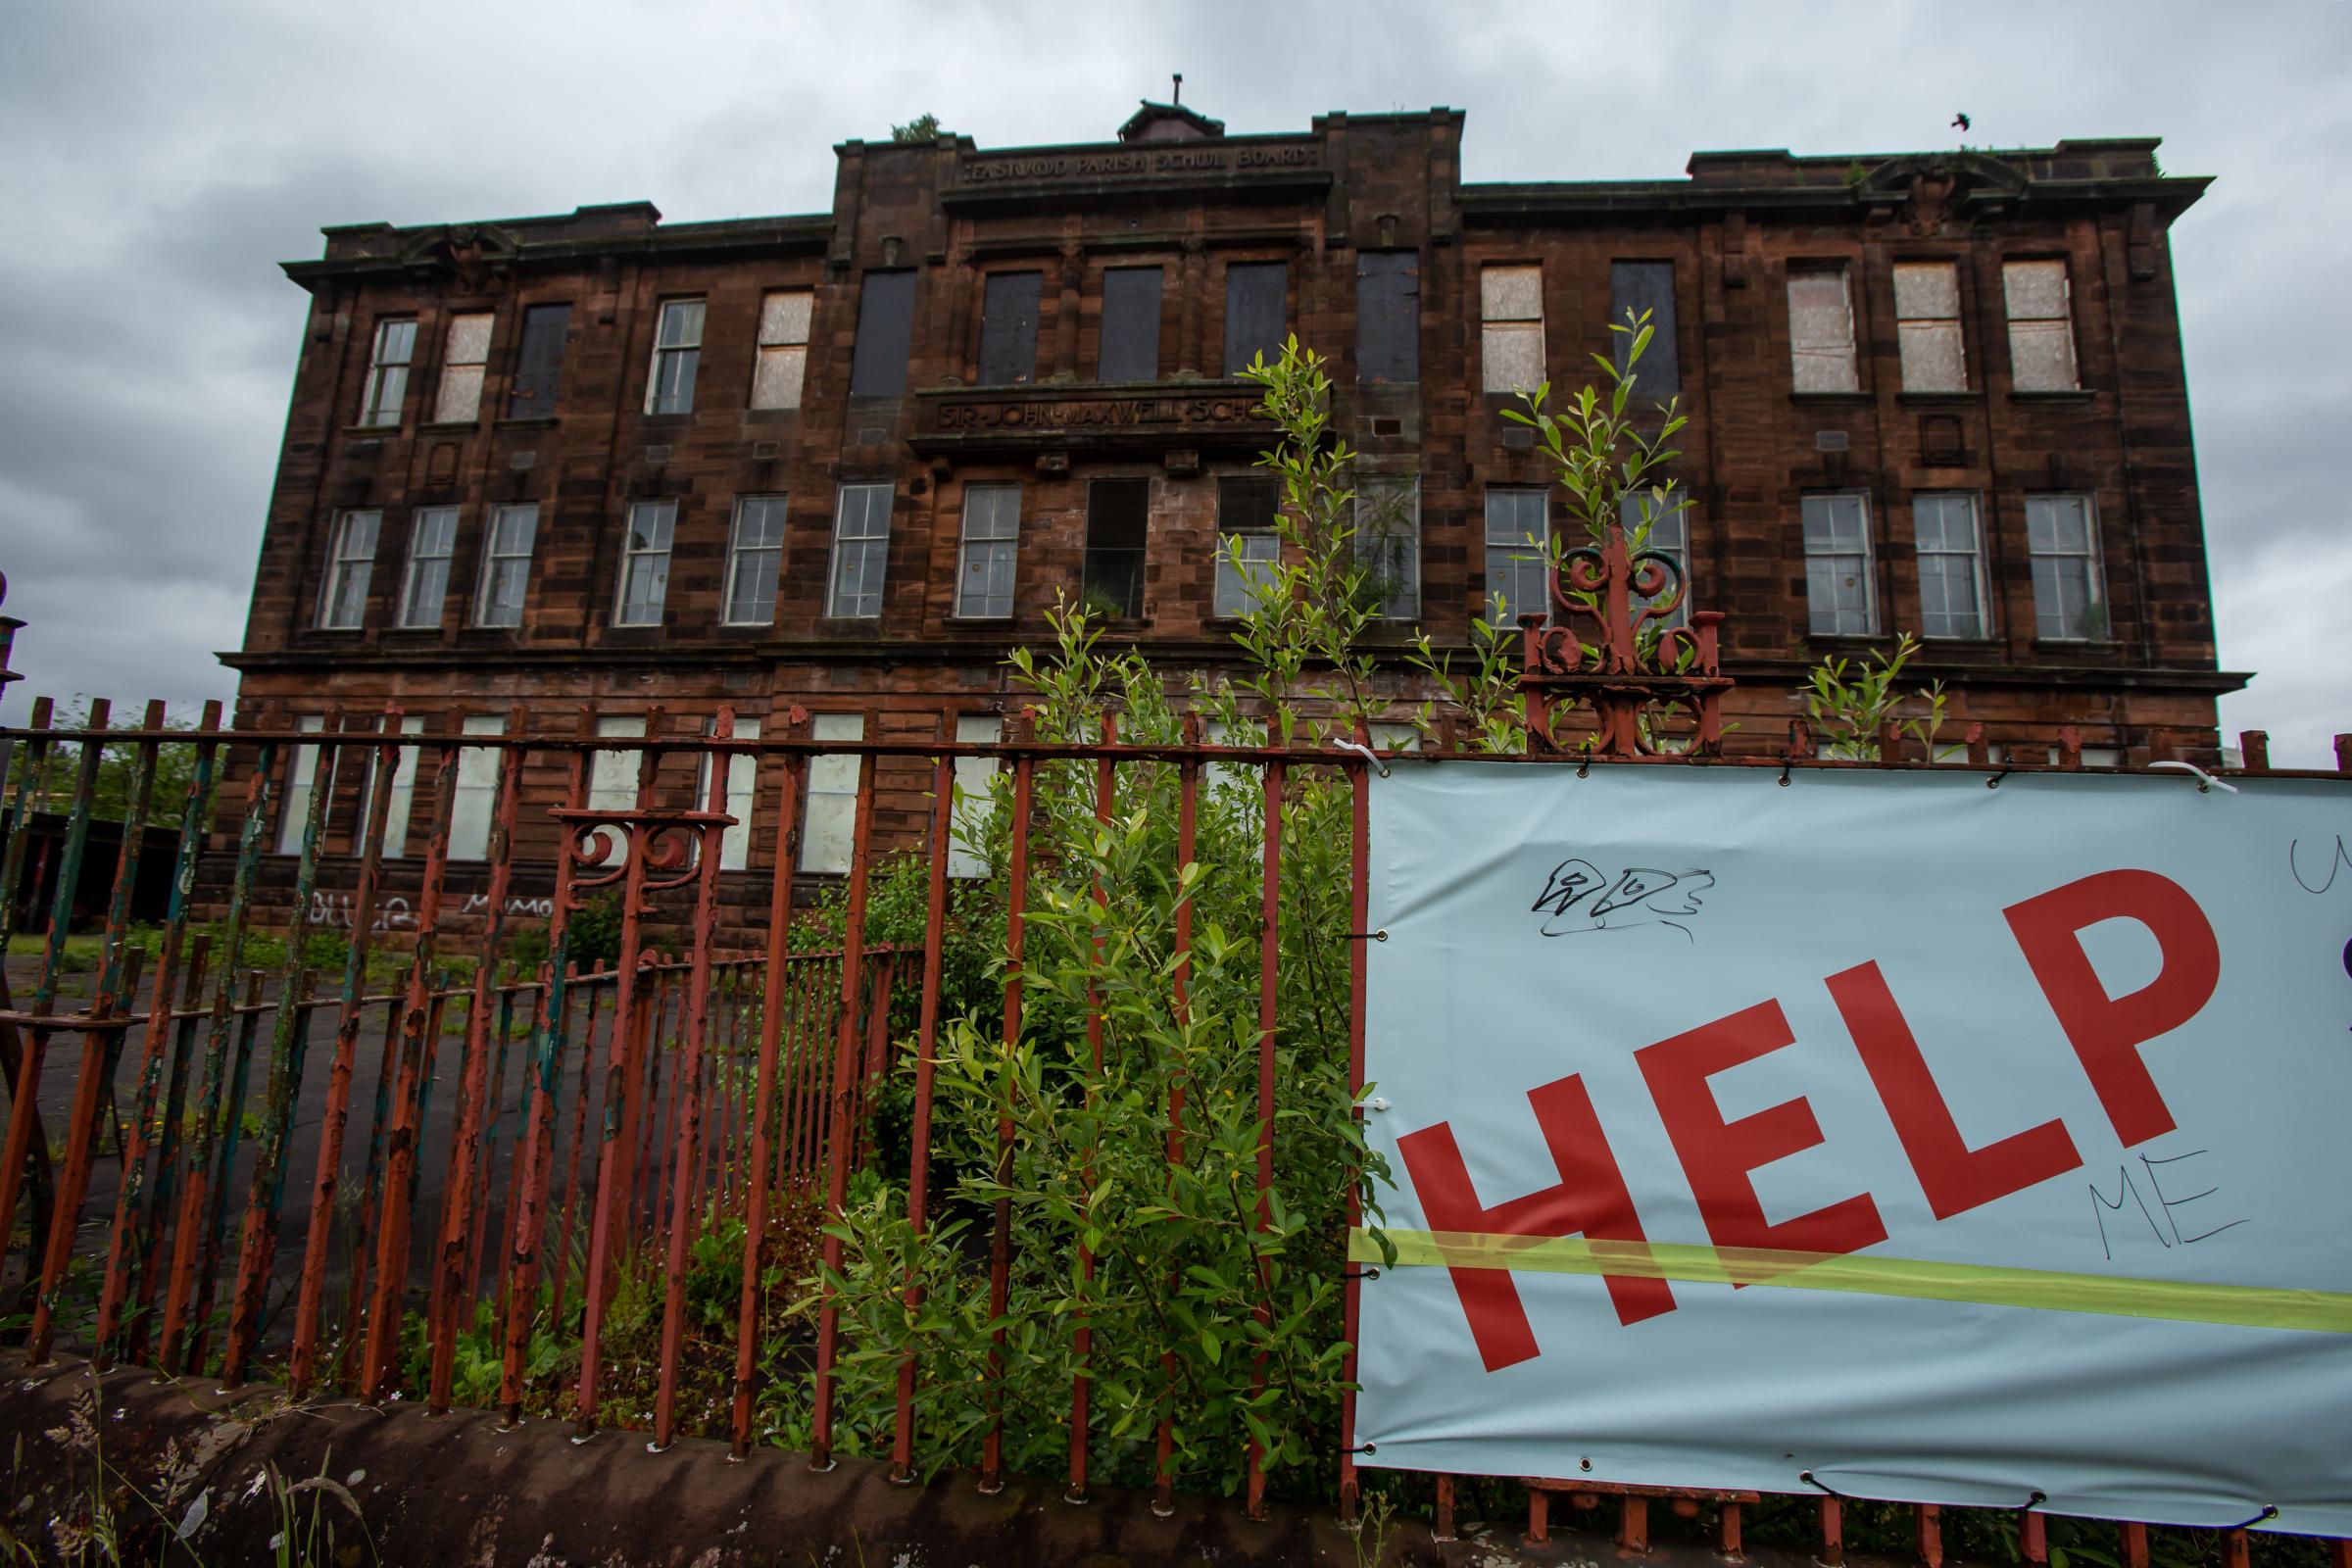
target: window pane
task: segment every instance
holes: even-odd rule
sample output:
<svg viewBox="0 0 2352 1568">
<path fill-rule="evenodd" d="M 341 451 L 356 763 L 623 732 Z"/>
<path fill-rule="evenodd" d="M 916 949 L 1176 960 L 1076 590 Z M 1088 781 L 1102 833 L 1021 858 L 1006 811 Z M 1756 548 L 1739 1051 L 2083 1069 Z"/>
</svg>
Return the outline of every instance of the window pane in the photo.
<svg viewBox="0 0 2352 1568">
<path fill-rule="evenodd" d="M 905 391 L 911 338 L 911 318 L 916 275 L 913 271 L 868 272 L 863 282 L 852 370 L 851 394 L 860 396 L 897 395 Z"/>
<path fill-rule="evenodd" d="M 1096 480 L 1089 485 L 1089 508 L 1082 603 L 1099 612 L 1132 619 L 1142 615 L 1150 490 L 1148 478 Z"/>
<path fill-rule="evenodd" d="M 457 515 L 456 508 L 421 509 L 414 514 L 409 564 L 403 587 L 398 624 L 409 629 L 438 627 L 446 595 L 450 556 L 454 549 Z"/>
<path fill-rule="evenodd" d="M 1232 263 L 1226 269 L 1225 374 L 1232 375 L 1261 355 L 1270 362 L 1279 355 L 1285 336 L 1287 318 L 1287 263 Z"/>
<path fill-rule="evenodd" d="M 662 307 L 659 324 L 659 345 L 663 348 L 699 347 L 704 324 L 705 303 L 699 299 L 666 302 Z"/>
<path fill-rule="evenodd" d="M 1487 544 L 1486 617 L 1496 625 L 1512 625 L 1524 614 L 1548 615 L 1550 607 L 1542 543 L 1548 535 L 1547 495 L 1544 490 L 1490 488 L 1486 495 L 1486 540 Z"/>
<path fill-rule="evenodd" d="M 847 873 L 852 867 L 857 793 L 860 762 L 856 754 L 837 754 L 812 757 L 806 775 L 808 796 L 800 866 L 803 871 L 836 874 Z M 821 742 L 860 741 L 865 733 L 862 714 L 819 713 L 811 718 L 810 739 Z"/>
<path fill-rule="evenodd" d="M 477 747 L 460 750 L 455 783 L 449 859 L 480 861 L 486 858 L 494 815 L 499 751 Z M 462 734 L 480 736 L 504 734 L 505 720 L 501 715 L 475 715 L 463 720 Z"/>
<path fill-rule="evenodd" d="M 299 854 L 318 784 L 318 770 L 320 748 L 315 744 L 294 747 L 287 765 L 286 783 L 280 807 L 280 825 L 276 853 L 290 855 Z M 298 716 L 296 728 L 303 733 L 318 733 L 324 729 L 323 715 L 310 714 Z"/>
<path fill-rule="evenodd" d="M 1417 476 L 1363 476 L 1357 478 L 1355 501 L 1356 554 L 1368 574 L 1367 591 L 1379 598 L 1385 619 L 1412 620 L 1418 616 L 1420 568 L 1419 485 Z"/>
<path fill-rule="evenodd" d="M 979 852 L 980 840 L 992 816 L 994 803 L 990 782 L 1000 769 L 993 758 L 957 758 L 954 763 L 954 800 L 948 872 L 951 877 L 976 878 L 988 875 L 991 863 Z M 1002 739 L 1002 719 L 994 715 L 959 715 L 956 721 L 954 739 L 962 744 L 990 744 Z"/>
<path fill-rule="evenodd" d="M 893 486 L 868 484 L 843 486 L 838 500 L 828 614 L 837 617 L 869 618 L 880 614 Z"/>
<path fill-rule="evenodd" d="M 728 623 L 763 625 L 772 621 L 777 580 L 781 564 L 786 497 L 741 497 L 733 525 L 724 618 Z"/>
<path fill-rule="evenodd" d="M 1018 485 L 967 485 L 963 500 L 961 558 L 958 574 L 956 614 L 975 617 L 1000 617 L 1011 614 L 1020 494 Z"/>
<path fill-rule="evenodd" d="M 613 812 L 632 810 L 638 799 L 643 753 L 637 749 L 621 750 L 600 750 L 591 754 L 590 775 L 587 805 L 591 809 Z M 595 728 L 599 738 L 631 738 L 644 736 L 647 722 L 643 716 L 616 715 L 599 718 Z"/>
<path fill-rule="evenodd" d="M 739 870 L 748 867 L 760 759 L 746 754 L 729 758 L 723 809 L 735 821 L 720 833 L 720 869 Z M 706 753 L 698 771 L 694 805 L 699 810 L 709 804 L 711 753 Z M 761 732 L 759 719 L 738 717 L 733 721 L 732 737 L 743 740 L 757 740 Z M 715 720 L 705 720 L 705 736 L 715 734 Z"/>
<path fill-rule="evenodd" d="M 1506 393 L 1534 389 L 1546 381 L 1542 322 L 1488 324 L 1482 331 L 1483 391 Z"/>
<path fill-rule="evenodd" d="M 565 304 L 533 306 L 526 310 L 507 416 L 514 418 L 552 416 L 556 411 L 561 369 L 568 332 L 570 307 Z"/>
<path fill-rule="evenodd" d="M 1003 385 L 1022 383 L 1034 379 L 1042 273 L 1035 271 L 990 273 L 985 282 L 978 385 Z"/>
<path fill-rule="evenodd" d="M 390 798 L 387 803 L 381 856 L 387 858 L 405 856 L 419 752 L 419 747 L 406 746 L 399 750 L 391 777 Z M 421 715 L 408 715 L 402 719 L 400 732 L 404 734 L 421 734 L 425 721 Z M 370 803 L 363 805 L 360 831 L 364 832 L 372 807 Z"/>
<path fill-rule="evenodd" d="M 1876 630 L 1866 502 L 1860 494 L 1806 495 L 1801 502 L 1806 557 L 1810 631 L 1816 635 L 1867 635 Z"/>
<path fill-rule="evenodd" d="M 482 585 L 477 623 L 487 627 L 515 627 L 520 626 L 538 508 L 534 505 L 502 506 L 493 523 Z"/>
<path fill-rule="evenodd" d="M 1683 598 L 1674 611 L 1653 625 L 1679 626 L 1687 623 L 1690 607 L 1689 595 L 1687 540 L 1687 509 L 1663 507 L 1650 489 L 1625 493 L 1620 502 L 1620 524 L 1626 531 L 1629 544 L 1644 526 L 1647 531 L 1642 552 L 1666 557 L 1686 574 L 1682 580 Z M 1643 599 L 1639 602 L 1643 608 L 1657 600 Z M 1670 584 L 1661 598 L 1672 595 L 1674 587 Z"/>
<path fill-rule="evenodd" d="M 1542 269 L 1538 266 L 1491 267 L 1483 269 L 1481 278 L 1482 319 L 1488 322 L 1510 320 L 1542 321 Z"/>
<path fill-rule="evenodd" d="M 1159 349 L 1163 281 L 1162 268 L 1113 268 L 1103 273 L 1102 319 L 1097 377 L 1102 381 L 1153 381 L 1159 378 Z"/>
<path fill-rule="evenodd" d="M 757 362 L 751 407 L 758 409 L 792 409 L 801 407 L 805 383 L 807 351 L 805 346 L 761 347 Z"/>
<path fill-rule="evenodd" d="M 1899 263 L 1892 269 L 1896 316 L 1903 319 L 1931 318 L 1955 319 L 1959 317 L 1956 267 L 1949 263 Z"/>
<path fill-rule="evenodd" d="M 2036 552 L 2061 551 L 2081 553 L 2088 549 L 2089 537 L 2085 498 L 2075 496 L 2039 496 L 2027 499 L 2027 516 L 2030 548 Z"/>
<path fill-rule="evenodd" d="M 763 297 L 759 341 L 761 346 L 790 345 L 805 345 L 809 337 L 813 293 L 808 290 L 772 291 Z"/>
<path fill-rule="evenodd" d="M 377 364 L 406 366 L 412 360 L 416 323 L 412 318 L 383 322 L 379 330 Z"/>
</svg>

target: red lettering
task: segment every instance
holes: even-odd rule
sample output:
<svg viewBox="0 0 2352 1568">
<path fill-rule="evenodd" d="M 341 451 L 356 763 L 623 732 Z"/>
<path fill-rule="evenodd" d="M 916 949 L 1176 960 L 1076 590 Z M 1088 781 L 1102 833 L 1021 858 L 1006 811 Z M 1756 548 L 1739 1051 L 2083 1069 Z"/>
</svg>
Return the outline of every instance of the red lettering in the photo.
<svg viewBox="0 0 2352 1568">
<path fill-rule="evenodd" d="M 1645 1240 L 1629 1193 L 1580 1076 L 1571 1075 L 1529 1092 L 1528 1099 L 1561 1180 L 1558 1185 L 1488 1207 L 1477 1197 L 1449 1125 L 1442 1122 L 1403 1136 L 1397 1145 L 1432 1230 L 1553 1237 L 1581 1234 L 1595 1239 L 1635 1242 Z M 1541 1353 L 1510 1273 L 1499 1269 L 1456 1268 L 1448 1271 L 1485 1366 L 1492 1373 Z M 1606 1277 L 1605 1283 L 1621 1323 L 1629 1325 L 1674 1308 L 1670 1287 L 1661 1279 Z"/>
<path fill-rule="evenodd" d="M 1876 962 L 1867 962 L 1827 978 L 1826 982 L 1891 1121 L 1936 1217 L 1941 1220 L 2080 1167 L 2082 1160 L 2061 1120 L 2053 1119 L 1972 1152 L 1965 1144 L 1915 1039 Z"/>
<path fill-rule="evenodd" d="M 1778 1001 L 1769 1001 L 1640 1050 L 1635 1055 L 1686 1172 L 1710 1236 L 1717 1246 L 1846 1253 L 1886 1240 L 1886 1232 L 1872 1198 L 1864 1192 L 1778 1225 L 1767 1222 L 1748 1174 L 1754 1169 L 1825 1142 L 1809 1103 L 1801 1097 L 1727 1123 L 1707 1082 L 1713 1075 L 1793 1044 L 1793 1036 Z"/>
<path fill-rule="evenodd" d="M 2002 912 L 2123 1143 L 2129 1147 L 2173 1131 L 2177 1125 L 2136 1048 L 2194 1017 L 2219 986 L 2220 953 L 2213 929 L 2193 898 L 2176 882 L 2145 869 L 2118 869 L 2083 878 L 2008 907 Z M 2159 973 L 2147 986 L 2123 998 L 2109 998 L 2078 938 L 2082 929 L 2110 918 L 2135 919 L 2155 936 L 2160 952 Z"/>
</svg>

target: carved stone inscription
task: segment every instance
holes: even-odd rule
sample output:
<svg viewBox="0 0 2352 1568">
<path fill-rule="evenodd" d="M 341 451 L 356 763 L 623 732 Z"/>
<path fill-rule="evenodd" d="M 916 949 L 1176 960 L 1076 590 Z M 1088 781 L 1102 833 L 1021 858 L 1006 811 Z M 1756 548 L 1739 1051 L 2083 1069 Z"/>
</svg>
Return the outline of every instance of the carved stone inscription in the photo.
<svg viewBox="0 0 2352 1568">
<path fill-rule="evenodd" d="M 1319 147 L 1311 141 L 1280 145 L 1194 146 L 1062 154 L 992 156 L 965 160 L 961 172 L 964 182 L 973 184 L 1126 177 L 1179 176 L 1263 170 L 1309 169 L 1319 165 Z"/>
</svg>

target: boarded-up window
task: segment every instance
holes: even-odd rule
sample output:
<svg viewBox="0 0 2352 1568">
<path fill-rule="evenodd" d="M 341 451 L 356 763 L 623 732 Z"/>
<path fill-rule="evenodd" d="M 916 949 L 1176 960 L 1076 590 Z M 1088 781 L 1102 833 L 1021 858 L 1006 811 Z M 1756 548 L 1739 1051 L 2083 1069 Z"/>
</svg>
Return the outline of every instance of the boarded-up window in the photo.
<svg viewBox="0 0 2352 1568">
<path fill-rule="evenodd" d="M 1906 392 L 1963 392 L 1968 386 L 1960 315 L 1956 265 L 1946 262 L 1897 263 L 1893 269 L 1893 287 L 1903 388 Z"/>
<path fill-rule="evenodd" d="M 648 415 L 682 415 L 692 412 L 707 303 L 701 299 L 665 301 L 659 315 L 646 409 Z"/>
<path fill-rule="evenodd" d="M 1375 251 L 1359 253 L 1357 269 L 1357 377 L 1363 381 L 1414 381 L 1418 380 L 1419 254 L 1412 251 Z"/>
<path fill-rule="evenodd" d="M 897 396 L 906 390 L 916 274 L 909 270 L 869 272 L 864 278 L 853 360 L 851 393 L 857 396 Z"/>
<path fill-rule="evenodd" d="M 1550 611 L 1544 544 L 1548 537 L 1547 495 L 1544 489 L 1490 487 L 1486 493 L 1486 616 L 1496 625 L 1512 625 L 1523 615 L 1546 616 Z"/>
<path fill-rule="evenodd" d="M 525 311 L 508 410 L 510 418 L 550 418 L 556 414 L 562 367 L 567 340 L 570 310 L 569 304 L 534 305 Z"/>
<path fill-rule="evenodd" d="M 1230 264 L 1226 270 L 1225 374 L 1232 375 L 1261 356 L 1270 362 L 1279 356 L 1286 331 L 1288 266 L 1284 263 Z"/>
<path fill-rule="evenodd" d="M 1150 480 L 1142 478 L 1098 479 L 1090 483 L 1082 602 L 1088 610 L 1125 619 L 1142 616 L 1149 508 Z"/>
<path fill-rule="evenodd" d="M 1854 329 L 1846 267 L 1841 266 L 1791 269 L 1787 281 L 1794 391 L 1808 393 L 1855 392 L 1859 389 Z"/>
<path fill-rule="evenodd" d="M 1159 267 L 1111 269 L 1103 273 L 1102 331 L 1097 379 L 1106 382 L 1152 381 L 1159 378 L 1159 350 L 1162 305 L 1163 272 Z"/>
<path fill-rule="evenodd" d="M 807 805 L 800 862 L 803 872 L 846 874 L 852 867 L 860 757 L 855 754 L 823 754 L 811 758 L 807 774 Z M 864 738 L 865 720 L 861 714 L 818 713 L 811 718 L 810 739 L 820 742 L 855 742 Z"/>
<path fill-rule="evenodd" d="M 1008 385 L 1034 380 L 1042 274 L 1036 271 L 993 272 L 985 280 L 978 385 Z"/>
<path fill-rule="evenodd" d="M 471 313 L 451 318 L 446 334 L 444 359 L 433 417 L 435 422 L 467 423 L 477 421 L 494 318 L 491 313 Z"/>
<path fill-rule="evenodd" d="M 1542 269 L 1534 266 L 1489 266 L 1481 271 L 1482 331 L 1481 336 L 1482 389 L 1493 394 L 1537 388 L 1546 380 L 1542 293 Z"/>
<path fill-rule="evenodd" d="M 1810 633 L 1814 635 L 1868 635 L 1876 632 L 1868 497 L 1859 492 L 1809 494 L 1802 498 L 1803 540 L 1806 562 Z"/>
<path fill-rule="evenodd" d="M 1280 499 L 1279 482 L 1269 475 L 1223 476 L 1218 482 L 1218 547 L 1212 613 L 1219 616 L 1236 617 L 1257 609 L 1263 594 L 1275 579 L 1275 565 L 1280 557 L 1280 542 L 1275 527 Z"/>
<path fill-rule="evenodd" d="M 1673 265 L 1665 262 L 1615 262 L 1611 268 L 1611 327 L 1630 326 L 1644 317 L 1652 334 L 1639 362 L 1632 367 L 1638 397 L 1645 403 L 1679 395 L 1679 361 Z M 1620 370 L 1626 370 L 1637 332 L 1610 330 L 1612 359 Z"/>
<path fill-rule="evenodd" d="M 995 811 L 991 781 L 1001 768 L 993 757 L 956 758 L 953 766 L 955 792 L 948 871 L 953 878 L 980 878 L 989 874 L 991 863 L 981 851 L 983 838 Z M 992 744 L 1001 740 L 1003 720 L 995 715 L 967 714 L 956 718 L 954 739 L 960 744 Z"/>
<path fill-rule="evenodd" d="M 778 577 L 780 570 L 788 501 L 784 495 L 744 496 L 738 499 L 731 532 L 727 579 L 723 599 L 726 625 L 767 625 L 772 621 Z"/>
<path fill-rule="evenodd" d="M 2027 499 L 2027 522 L 2038 639 L 2058 641 L 2099 640 L 2109 636 L 2109 619 L 2105 605 L 2090 498 L 2082 495 L 2040 495 Z"/>
<path fill-rule="evenodd" d="M 470 747 L 460 750 L 452 801 L 452 819 L 448 858 L 452 861 L 477 861 L 486 859 L 495 811 L 500 750 L 493 748 Z M 472 715 L 462 720 L 462 734 L 493 737 L 505 733 L 505 717 L 497 715 Z"/>
<path fill-rule="evenodd" d="M 802 401 L 813 297 L 810 290 L 771 291 L 763 297 L 751 408 L 765 410 L 798 409 Z"/>
<path fill-rule="evenodd" d="M 1018 484 L 973 484 L 964 489 L 956 614 L 977 618 L 1002 618 L 1012 614 L 1021 490 Z"/>
<path fill-rule="evenodd" d="M 2065 263 L 2059 260 L 2007 262 L 2003 270 L 2013 383 L 2017 391 L 2073 391 L 2080 386 L 2072 327 L 2069 284 Z"/>
<path fill-rule="evenodd" d="M 1367 591 L 1378 598 L 1384 618 L 1408 621 L 1418 618 L 1419 606 L 1420 557 L 1419 476 L 1358 474 L 1355 487 L 1355 557 L 1367 575 Z"/>
<path fill-rule="evenodd" d="M 1913 502 L 1921 609 L 1922 637 L 1971 639 L 1986 637 L 1984 557 L 1976 495 L 1958 493 L 1914 495 Z"/>
<path fill-rule="evenodd" d="M 880 615 L 895 487 L 889 484 L 848 484 L 840 487 L 832 551 L 827 612 L 830 616 L 866 618 Z"/>
</svg>

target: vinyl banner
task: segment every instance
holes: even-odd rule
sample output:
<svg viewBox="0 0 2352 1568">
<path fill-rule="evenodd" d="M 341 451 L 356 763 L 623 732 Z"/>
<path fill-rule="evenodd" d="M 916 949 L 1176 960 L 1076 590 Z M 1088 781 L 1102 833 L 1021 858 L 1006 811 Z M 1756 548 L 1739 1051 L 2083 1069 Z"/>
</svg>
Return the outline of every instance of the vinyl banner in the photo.
<svg viewBox="0 0 2352 1568">
<path fill-rule="evenodd" d="M 2352 1533 L 2352 785 L 2272 779 L 2203 794 L 2187 776 L 2012 775 L 1988 790 L 1984 773 L 1594 766 L 1400 761 L 1371 786 L 1371 867 L 1366 1124 L 1394 1178 L 1376 1225 L 1396 1253 L 1361 1289 L 1360 1462 L 1417 1470 L 2014 1507 L 2154 1522 Z M 1353 1256 L 1382 1265 L 1375 1236 L 1356 1235 Z"/>
</svg>

